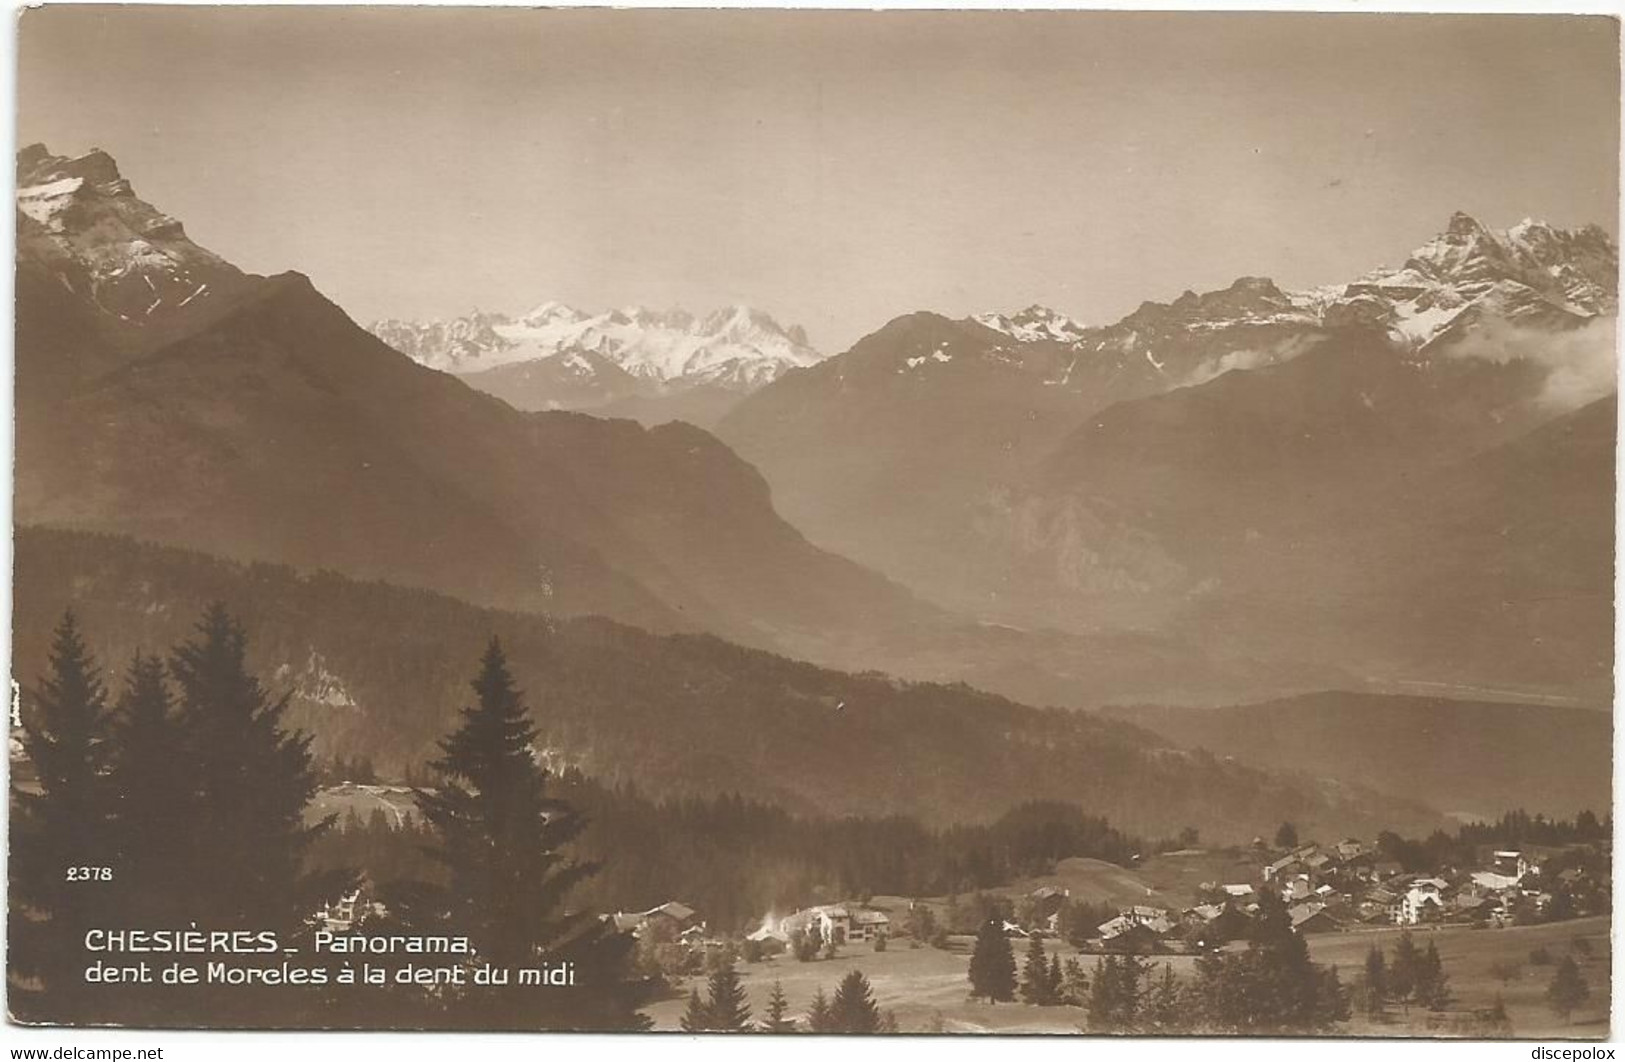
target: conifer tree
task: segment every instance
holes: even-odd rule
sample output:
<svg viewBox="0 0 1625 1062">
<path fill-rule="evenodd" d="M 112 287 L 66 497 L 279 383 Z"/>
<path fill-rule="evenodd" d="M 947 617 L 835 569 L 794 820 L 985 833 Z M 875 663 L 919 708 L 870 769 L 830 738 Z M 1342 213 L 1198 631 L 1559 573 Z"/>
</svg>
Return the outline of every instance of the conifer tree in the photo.
<svg viewBox="0 0 1625 1062">
<path fill-rule="evenodd" d="M 1122 973 L 1117 955 L 1108 953 L 1098 960 L 1090 984 L 1087 1006 L 1090 1032 L 1123 1032 L 1130 1031 L 1122 1025 L 1121 1000 Z"/>
<path fill-rule="evenodd" d="M 1087 1001 L 1090 988 L 1089 980 L 1079 959 L 1075 956 L 1067 959 L 1064 967 L 1060 995 L 1061 1001 L 1070 1006 L 1083 1006 Z"/>
<path fill-rule="evenodd" d="M 475 1025 L 613 1030 L 647 1027 L 648 1020 L 636 1011 L 647 991 L 643 984 L 629 980 L 633 942 L 586 913 L 565 911 L 566 893 L 597 868 L 570 858 L 563 849 L 585 826 L 578 812 L 547 794 L 548 773 L 536 761 L 532 746 L 538 734 L 509 671 L 500 643 L 493 638 L 484 654 L 479 675 L 471 682 L 476 702 L 462 710 L 460 727 L 441 742 L 442 756 L 430 765 L 441 780 L 438 790 L 419 790 L 417 804 L 437 838 L 429 853 L 446 868 L 448 882 L 440 908 L 446 921 L 473 944 L 480 961 L 498 968 L 532 968 L 542 959 L 575 963 L 578 990 L 568 994 L 484 989 L 466 994 L 462 1010 Z"/>
<path fill-rule="evenodd" d="M 991 1003 L 1014 1000 L 1016 984 L 1016 966 L 1010 943 L 998 921 L 990 919 L 983 923 L 976 939 L 969 966 L 969 975 L 972 996 L 987 998 Z"/>
<path fill-rule="evenodd" d="M 1022 973 L 1020 993 L 1024 1002 L 1037 1005 L 1048 1005 L 1052 1002 L 1049 978 L 1049 966 L 1041 939 L 1036 935 L 1030 938 Z"/>
<path fill-rule="evenodd" d="M 1229 956 L 1217 950 L 1200 954 L 1195 961 L 1195 980 L 1191 991 L 1193 1024 L 1205 1031 L 1231 1033 L 1242 1031 L 1249 1023 L 1249 980 L 1243 968 L 1245 956 Z"/>
<path fill-rule="evenodd" d="M 750 1027 L 751 1010 L 748 1004 L 748 998 L 732 961 L 724 961 L 709 975 L 709 998 L 706 1006 L 712 1031 L 729 1032 L 747 1031 Z"/>
<path fill-rule="evenodd" d="M 119 883 L 94 880 L 69 882 L 67 877 L 81 867 L 105 865 L 112 861 L 106 771 L 108 722 L 105 690 L 72 611 L 65 613 L 54 635 L 47 674 L 39 681 L 32 712 L 24 713 L 22 744 L 37 779 L 37 793 L 21 787 L 17 770 L 12 771 L 13 820 L 11 824 L 10 971 L 33 983 L 11 986 L 12 1011 L 26 1020 L 71 1022 L 95 1017 L 82 977 L 84 931 L 95 921 L 100 901 Z"/>
<path fill-rule="evenodd" d="M 1427 949 L 1422 953 L 1418 961 L 1414 993 L 1418 1003 L 1431 1011 L 1445 1010 L 1453 1000 L 1448 985 L 1448 976 L 1445 972 L 1435 942 L 1429 941 Z"/>
<path fill-rule="evenodd" d="M 1590 997 L 1590 989 L 1573 958 L 1567 955 L 1557 966 L 1546 993 L 1548 1004 L 1553 1011 L 1563 1017 L 1566 1023 L 1572 1021 L 1572 1013 Z"/>
<path fill-rule="evenodd" d="M 788 1003 L 780 981 L 775 980 L 766 1009 L 766 1020 L 763 1026 L 765 1031 L 775 1033 L 787 1033 L 794 1032 L 796 1027 L 794 1020 L 787 1018 Z"/>
<path fill-rule="evenodd" d="M 691 989 L 685 1012 L 680 1019 L 680 1028 L 686 1032 L 703 1032 L 712 1030 L 712 1021 L 708 1006 L 703 1001 L 697 987 Z"/>
<path fill-rule="evenodd" d="M 1144 1019 L 1154 1031 L 1164 1033 L 1180 1029 L 1184 1025 L 1181 992 L 1171 964 L 1164 963 L 1161 977 L 1149 990 L 1145 1010 Z"/>
<path fill-rule="evenodd" d="M 338 883 L 307 878 L 303 871 L 304 851 L 317 834 L 331 825 L 331 820 L 310 827 L 304 820 L 304 810 L 318 787 L 305 735 L 287 733 L 282 725 L 289 697 L 273 701 L 246 668 L 246 634 L 219 603 L 206 610 L 193 639 L 174 650 L 169 666 L 179 692 L 176 722 L 192 764 L 194 800 L 169 820 L 187 836 L 183 859 L 173 871 L 180 903 L 203 928 L 271 928 L 291 935 Z"/>
<path fill-rule="evenodd" d="M 132 659 L 112 723 L 110 787 L 113 802 L 112 817 L 123 885 L 119 891 L 121 915 L 129 924 L 166 924 L 170 919 L 191 917 L 178 904 L 168 879 L 186 855 L 190 831 L 176 826 L 193 821 L 202 814 L 191 783 L 190 753 L 175 715 L 161 659 L 138 654 Z"/>
<path fill-rule="evenodd" d="M 820 1034 L 833 1032 L 831 1006 L 821 986 L 816 992 L 808 1013 L 808 1023 L 809 1031 Z"/>
<path fill-rule="evenodd" d="M 872 1034 L 880 1031 L 881 1017 L 878 1006 L 873 997 L 869 981 L 860 970 L 852 969 L 840 982 L 830 1008 L 830 1031 L 849 1034 Z"/>
<path fill-rule="evenodd" d="M 1047 978 L 1048 1001 L 1050 1005 L 1059 1005 L 1063 1000 L 1063 994 L 1064 976 L 1058 951 L 1051 955 Z"/>
<path fill-rule="evenodd" d="M 1409 930 L 1402 930 L 1396 943 L 1392 962 L 1388 966 L 1388 984 L 1390 997 L 1408 1006 L 1417 986 L 1421 959 Z"/>
<path fill-rule="evenodd" d="M 1365 961 L 1363 979 L 1361 986 L 1361 999 L 1365 1013 L 1374 1019 L 1380 1019 L 1386 1012 L 1386 1003 L 1389 989 L 1386 962 L 1384 952 L 1374 944 L 1368 951 Z"/>
</svg>

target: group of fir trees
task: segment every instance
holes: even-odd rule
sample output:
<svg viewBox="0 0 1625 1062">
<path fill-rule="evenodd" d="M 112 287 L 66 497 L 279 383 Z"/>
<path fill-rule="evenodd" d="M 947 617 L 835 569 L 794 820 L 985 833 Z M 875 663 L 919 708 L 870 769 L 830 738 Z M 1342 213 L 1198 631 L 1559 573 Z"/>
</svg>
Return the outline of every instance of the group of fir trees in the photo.
<svg viewBox="0 0 1625 1062">
<path fill-rule="evenodd" d="M 1434 1011 L 1443 1011 L 1453 1002 L 1447 974 L 1435 943 L 1430 940 L 1425 950 L 1417 948 L 1410 931 L 1401 932 L 1395 945 L 1393 957 L 1390 961 L 1381 948 L 1374 945 L 1367 954 L 1357 993 L 1361 1009 L 1374 1020 L 1382 1020 L 1393 1003 L 1408 1009 L 1413 1004 Z"/>
<path fill-rule="evenodd" d="M 138 655 L 128 665 L 121 690 L 113 704 L 74 614 L 66 614 L 55 631 L 46 674 L 38 682 L 22 719 L 22 743 L 35 778 L 13 772 L 11 966 L 13 1010 L 26 1021 L 150 1021 L 152 986 L 87 984 L 85 969 L 100 956 L 86 951 L 88 929 L 182 929 L 271 931 L 282 941 L 295 939 L 314 905 L 347 885 L 343 874 L 306 874 L 304 851 L 326 824 L 307 825 L 304 811 L 317 786 L 306 739 L 281 727 L 287 699 L 272 699 L 245 667 L 245 634 L 221 607 L 208 609 L 191 638 L 163 660 Z M 192 1006 L 190 1019 L 222 1024 L 270 1024 L 307 1020 L 302 1000 L 289 993 L 237 988 L 225 993 L 201 986 L 189 994 L 167 993 L 166 1014 Z"/>
<path fill-rule="evenodd" d="M 679 1026 L 686 1032 L 749 1032 L 790 1033 L 802 1031 L 798 1023 L 787 1015 L 789 1005 L 780 982 L 774 983 L 762 1021 L 753 1022 L 747 995 L 732 961 L 724 961 L 709 975 L 706 994 L 692 988 Z M 808 1009 L 805 1030 L 817 1034 L 872 1034 L 896 1031 L 896 1023 L 889 1013 L 883 1014 L 874 998 L 869 981 L 860 970 L 853 969 L 840 981 L 832 1001 L 820 987 Z"/>
<path fill-rule="evenodd" d="M 732 960 L 720 963 L 710 975 L 708 982 L 708 997 L 703 1000 L 697 988 L 691 990 L 686 1011 L 680 1020 L 680 1027 L 687 1032 L 745 1032 L 754 1030 L 748 998 Z M 782 991 L 776 981 L 775 989 L 782 1001 Z"/>
<path fill-rule="evenodd" d="M 1022 970 L 1020 989 L 1021 1000 L 1038 1006 L 1081 1005 L 1086 997 L 1088 981 L 1077 958 L 1070 958 L 1063 965 L 1058 952 L 1047 957 L 1042 939 L 1035 935 L 1030 939 Z"/>
<path fill-rule="evenodd" d="M 1160 976 L 1149 960 L 1134 954 L 1108 955 L 1098 961 L 1084 997 L 1090 1030 L 1122 1034 L 1194 1031 L 1194 1026 L 1185 1010 L 1187 991 L 1176 979 L 1171 966 L 1164 964 Z"/>
<path fill-rule="evenodd" d="M 1159 969 L 1140 955 L 1102 955 L 1088 977 L 1076 958 L 1062 965 L 1056 956 L 1047 957 L 1041 939 L 1031 939 L 1018 988 L 1023 1001 L 1040 1005 L 1072 1005 L 1086 1007 L 1091 1031 L 1120 1033 L 1249 1033 L 1257 1036 L 1324 1032 L 1350 1017 L 1348 998 L 1335 968 L 1313 964 L 1305 940 L 1292 928 L 1283 903 L 1267 894 L 1247 950 L 1232 953 L 1210 952 L 1197 959 L 1194 979 L 1182 984 L 1168 964 Z M 1001 922 L 989 919 L 978 934 L 969 964 L 970 995 L 994 1003 L 1016 999 L 1018 987 L 1014 954 Z"/>
<path fill-rule="evenodd" d="M 807 1016 L 807 1030 L 819 1034 L 872 1034 L 898 1031 L 895 1019 L 890 1013 L 883 1014 L 873 996 L 871 984 L 861 970 L 853 969 L 846 974 L 838 985 L 832 1001 L 827 998 L 822 988 L 817 991 Z"/>
<path fill-rule="evenodd" d="M 1270 891 L 1263 893 L 1247 950 L 1236 952 L 1210 952 L 1197 959 L 1194 982 L 1186 989 L 1182 1003 L 1183 1020 L 1196 1030 L 1232 1034 L 1283 1035 L 1324 1032 L 1351 1017 L 1350 1000 L 1335 968 L 1313 964 L 1305 938 L 1293 929 L 1284 903 Z"/>
<path fill-rule="evenodd" d="M 23 717 L 23 743 L 34 777 L 14 771 L 9 970 L 12 1012 L 24 1021 L 60 1022 L 168 1020 L 213 1025 L 441 1024 L 469 1028 L 643 1028 L 646 985 L 627 976 L 633 943 L 596 918 L 564 909 L 568 889 L 594 870 L 561 851 L 584 826 L 576 812 L 547 796 L 547 776 L 531 752 L 536 732 L 494 639 L 473 684 L 476 697 L 433 765 L 435 787 L 416 794 L 441 880 L 400 883 L 389 896 L 388 929 L 469 937 L 476 963 L 512 969 L 571 963 L 574 991 L 488 986 L 432 994 L 358 990 L 165 986 L 161 1010 L 145 985 L 86 985 L 85 933 L 89 928 L 272 932 L 287 946 L 313 931 L 312 911 L 355 884 L 354 876 L 338 869 L 309 872 L 308 849 L 334 822 L 307 823 L 306 811 L 317 788 L 307 737 L 284 728 L 287 698 L 273 699 L 247 668 L 245 631 L 218 605 L 166 659 L 136 656 L 112 705 L 75 617 L 68 613 L 56 631 L 47 668 Z M 256 961 L 234 954 L 234 966 Z"/>
<path fill-rule="evenodd" d="M 1047 956 L 1041 938 L 1031 937 L 1018 982 L 1015 955 L 1001 919 L 989 919 L 983 923 L 977 934 L 969 965 L 970 995 L 993 1003 L 1014 1001 L 1018 995 L 1025 1002 L 1043 1006 L 1066 1005 L 1082 1006 L 1090 983 L 1076 957 L 1061 964 L 1059 954 Z"/>
</svg>

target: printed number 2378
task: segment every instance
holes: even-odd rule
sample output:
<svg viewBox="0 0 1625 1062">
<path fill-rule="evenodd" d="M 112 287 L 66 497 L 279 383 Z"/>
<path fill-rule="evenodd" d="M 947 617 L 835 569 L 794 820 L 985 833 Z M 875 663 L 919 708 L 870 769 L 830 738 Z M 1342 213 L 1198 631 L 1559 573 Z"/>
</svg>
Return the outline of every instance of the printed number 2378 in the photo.
<svg viewBox="0 0 1625 1062">
<path fill-rule="evenodd" d="M 109 866 L 71 866 L 66 869 L 66 881 L 71 882 L 101 881 L 106 882 L 113 880 L 113 868 Z"/>
</svg>

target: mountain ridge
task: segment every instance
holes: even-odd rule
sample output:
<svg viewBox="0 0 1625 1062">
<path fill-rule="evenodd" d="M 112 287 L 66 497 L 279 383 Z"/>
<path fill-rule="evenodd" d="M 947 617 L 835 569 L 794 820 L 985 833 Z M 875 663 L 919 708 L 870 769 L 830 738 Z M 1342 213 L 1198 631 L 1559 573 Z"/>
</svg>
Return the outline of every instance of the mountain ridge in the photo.
<svg viewBox="0 0 1625 1062">
<path fill-rule="evenodd" d="M 524 410 L 632 411 L 637 418 L 642 406 L 701 409 L 721 407 L 794 369 L 813 365 L 821 358 L 800 326 L 783 326 L 766 313 L 740 304 L 697 315 L 678 309 L 659 311 L 633 306 L 592 314 L 549 300 L 520 315 L 479 312 L 449 320 L 413 321 L 385 319 L 369 323 L 368 330 L 423 365 L 448 372 Z"/>
</svg>

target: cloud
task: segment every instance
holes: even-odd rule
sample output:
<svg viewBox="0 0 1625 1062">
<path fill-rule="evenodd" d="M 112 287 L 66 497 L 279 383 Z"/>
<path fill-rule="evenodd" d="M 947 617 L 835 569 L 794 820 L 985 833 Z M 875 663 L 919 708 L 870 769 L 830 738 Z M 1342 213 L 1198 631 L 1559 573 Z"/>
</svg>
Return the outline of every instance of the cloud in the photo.
<svg viewBox="0 0 1625 1062">
<path fill-rule="evenodd" d="M 1525 327 L 1501 320 L 1489 320 L 1446 349 L 1449 356 L 1476 358 L 1502 363 L 1525 359 L 1544 366 L 1548 372 L 1539 402 L 1557 411 L 1571 410 L 1613 392 L 1618 388 L 1617 330 L 1615 317 L 1597 318 L 1576 329 L 1560 332 Z"/>
<path fill-rule="evenodd" d="M 1243 348 L 1228 352 L 1219 357 L 1205 360 L 1198 364 L 1179 385 L 1194 386 L 1203 384 L 1233 370 L 1250 370 L 1292 360 L 1321 342 L 1324 337 L 1316 334 L 1299 334 L 1261 348 Z"/>
</svg>

